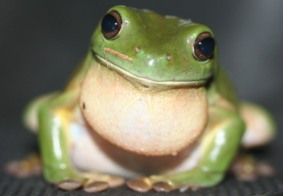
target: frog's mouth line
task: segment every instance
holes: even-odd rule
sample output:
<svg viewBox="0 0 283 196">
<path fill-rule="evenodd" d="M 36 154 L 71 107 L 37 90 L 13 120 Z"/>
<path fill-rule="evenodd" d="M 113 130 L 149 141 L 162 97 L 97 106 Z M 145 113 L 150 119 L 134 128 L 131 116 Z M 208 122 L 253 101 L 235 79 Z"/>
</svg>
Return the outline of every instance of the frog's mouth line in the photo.
<svg viewBox="0 0 283 196">
<path fill-rule="evenodd" d="M 97 54 L 95 52 L 94 55 L 102 64 L 102 65 L 106 66 L 106 67 L 116 71 L 117 72 L 128 79 L 132 79 L 138 82 L 143 85 L 148 86 L 155 86 L 174 87 L 197 87 L 206 85 L 207 79 L 202 80 L 190 81 L 174 81 L 170 80 L 164 81 L 158 81 L 142 77 L 136 75 L 129 72 L 125 70 L 120 67 L 116 66 L 116 65 Z"/>
</svg>

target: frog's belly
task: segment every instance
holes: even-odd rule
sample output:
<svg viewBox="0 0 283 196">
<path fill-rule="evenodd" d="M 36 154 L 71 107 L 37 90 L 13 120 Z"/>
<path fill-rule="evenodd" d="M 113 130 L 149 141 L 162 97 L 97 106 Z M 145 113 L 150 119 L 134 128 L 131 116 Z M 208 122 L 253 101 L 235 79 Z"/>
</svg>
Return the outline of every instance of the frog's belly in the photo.
<svg viewBox="0 0 283 196">
<path fill-rule="evenodd" d="M 85 125 L 79 124 L 71 124 L 72 136 L 72 160 L 76 168 L 83 171 L 104 173 L 122 176 L 128 178 L 136 177 L 136 176 L 162 173 L 167 172 L 176 172 L 188 170 L 196 166 L 200 156 L 199 149 L 197 147 L 185 149 L 177 155 L 166 156 L 162 157 L 150 157 L 131 153 L 123 150 L 113 145 L 96 134 L 92 134 Z"/>
</svg>

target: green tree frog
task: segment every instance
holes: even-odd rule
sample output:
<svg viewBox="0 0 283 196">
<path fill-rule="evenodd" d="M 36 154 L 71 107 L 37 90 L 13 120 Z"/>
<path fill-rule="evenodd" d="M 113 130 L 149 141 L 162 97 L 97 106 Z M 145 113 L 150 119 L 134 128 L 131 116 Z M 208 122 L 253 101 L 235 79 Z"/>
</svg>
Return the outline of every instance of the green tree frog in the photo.
<svg viewBox="0 0 283 196">
<path fill-rule="evenodd" d="M 238 101 L 228 77 L 218 63 L 218 56 L 214 33 L 207 26 L 173 16 L 162 16 L 152 11 L 119 6 L 115 6 L 109 10 L 101 20 L 92 37 L 88 53 L 64 90 L 60 92 L 43 96 L 31 102 L 25 113 L 25 124 L 33 130 L 37 130 L 43 167 L 43 173 L 46 180 L 66 190 L 81 188 L 87 191 L 94 192 L 122 185 L 125 181 L 132 190 L 144 192 L 154 189 L 158 191 L 184 190 L 188 188 L 213 186 L 221 181 L 236 155 L 240 147 L 255 147 L 269 142 L 274 136 L 274 124 L 269 114 L 258 106 Z"/>
</svg>

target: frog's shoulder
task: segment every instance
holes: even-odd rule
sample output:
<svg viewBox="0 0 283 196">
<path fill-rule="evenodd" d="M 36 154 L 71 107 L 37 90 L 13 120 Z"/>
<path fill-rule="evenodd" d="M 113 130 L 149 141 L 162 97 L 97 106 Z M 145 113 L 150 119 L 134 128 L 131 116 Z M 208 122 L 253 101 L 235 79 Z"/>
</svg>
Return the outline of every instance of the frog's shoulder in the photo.
<svg viewBox="0 0 283 196">
<path fill-rule="evenodd" d="M 82 82 L 91 66 L 92 65 L 97 61 L 92 57 L 92 53 L 90 52 L 88 52 L 84 59 L 81 61 L 73 72 L 66 85 L 64 90 L 66 91 L 78 88 L 80 88 Z"/>
<path fill-rule="evenodd" d="M 220 66 L 218 66 L 213 77 L 211 79 L 207 87 L 208 89 L 208 95 L 211 102 L 213 102 L 213 100 L 220 96 L 222 97 L 231 104 L 237 107 L 239 102 L 235 89 L 230 80 L 225 70 Z"/>
</svg>

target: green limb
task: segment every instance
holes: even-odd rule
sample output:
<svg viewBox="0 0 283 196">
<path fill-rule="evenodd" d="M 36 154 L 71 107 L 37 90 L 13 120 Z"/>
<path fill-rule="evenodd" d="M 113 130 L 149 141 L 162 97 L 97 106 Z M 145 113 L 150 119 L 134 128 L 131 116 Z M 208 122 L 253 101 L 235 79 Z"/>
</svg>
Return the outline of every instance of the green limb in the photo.
<svg viewBox="0 0 283 196">
<path fill-rule="evenodd" d="M 237 152 L 240 145 L 241 139 L 245 129 L 245 125 L 243 121 L 238 114 L 234 111 L 229 110 L 224 108 L 216 107 L 212 107 L 210 110 L 210 121 L 207 127 L 207 129 L 201 142 L 201 157 L 197 166 L 192 170 L 164 176 L 152 176 L 151 180 L 153 184 L 160 181 L 164 181 L 169 182 L 170 185 L 176 189 L 188 186 L 193 187 L 203 187 L 212 186 L 218 183 L 222 180 L 234 157 Z"/>
<path fill-rule="evenodd" d="M 48 101 L 40 107 L 39 112 L 39 139 L 41 155 L 43 163 L 43 171 L 45 178 L 49 181 L 54 183 L 62 181 L 66 179 L 76 179 L 80 180 L 80 176 L 76 173 L 72 166 L 70 158 L 70 142 L 69 133 L 70 129 L 69 125 L 71 120 L 71 113 L 78 101 L 78 91 L 68 91 L 61 94 Z"/>
<path fill-rule="evenodd" d="M 242 137 L 245 131 L 245 124 L 241 117 L 234 111 L 223 108 L 216 107 L 211 109 L 210 114 L 210 122 L 208 126 L 208 130 L 204 138 L 202 149 L 202 158 L 200 162 L 200 166 L 203 170 L 222 173 L 226 171 L 239 148 Z"/>
</svg>

